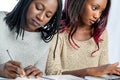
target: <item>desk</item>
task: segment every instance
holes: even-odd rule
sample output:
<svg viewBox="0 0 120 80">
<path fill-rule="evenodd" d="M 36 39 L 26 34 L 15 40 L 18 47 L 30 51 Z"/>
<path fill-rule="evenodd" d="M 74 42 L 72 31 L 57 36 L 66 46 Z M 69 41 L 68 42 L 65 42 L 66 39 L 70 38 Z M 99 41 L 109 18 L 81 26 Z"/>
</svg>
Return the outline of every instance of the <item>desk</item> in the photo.
<svg viewBox="0 0 120 80">
<path fill-rule="evenodd" d="M 98 77 L 86 76 L 85 77 L 86 80 L 120 80 L 120 76 L 110 75 L 102 75 L 104 76 Z"/>
<path fill-rule="evenodd" d="M 78 77 L 70 75 L 52 75 L 48 76 L 44 76 L 43 78 L 34 79 L 36 78 L 30 78 L 32 79 L 17 77 L 19 78 L 14 79 L 0 78 L 0 80 L 85 80 L 85 79 Z"/>
<path fill-rule="evenodd" d="M 1 78 L 0 76 L 0 80 L 8 80 L 5 78 Z"/>
<path fill-rule="evenodd" d="M 25 78 L 20 78 L 20 77 L 16 79 L 12 79 L 0 78 L 0 80 L 120 80 L 120 76 L 110 75 L 112 76 L 106 75 L 104 75 L 100 77 L 98 77 L 86 76 L 84 79 L 82 78 L 70 75 L 51 75 L 49 76 L 45 76 L 45 78 L 34 79 L 34 78 L 29 79 Z M 49 79 L 44 79 L 46 78 L 51 78 Z"/>
<path fill-rule="evenodd" d="M 78 77 L 70 75 L 51 75 L 47 77 L 54 79 L 55 80 L 85 80 L 85 79 Z"/>
</svg>

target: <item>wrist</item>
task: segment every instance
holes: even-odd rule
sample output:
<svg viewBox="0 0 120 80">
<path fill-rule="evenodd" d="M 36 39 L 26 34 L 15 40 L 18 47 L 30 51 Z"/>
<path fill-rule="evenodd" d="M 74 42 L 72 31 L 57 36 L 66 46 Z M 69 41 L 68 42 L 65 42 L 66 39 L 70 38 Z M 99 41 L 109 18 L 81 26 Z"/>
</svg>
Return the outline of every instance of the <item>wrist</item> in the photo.
<svg viewBox="0 0 120 80">
<path fill-rule="evenodd" d="M 86 73 L 87 76 L 92 76 L 91 73 L 92 73 L 91 69 L 93 68 L 87 68 L 86 71 L 87 75 Z"/>
<path fill-rule="evenodd" d="M 4 64 L 0 64 L 0 77 L 4 77 Z"/>
<path fill-rule="evenodd" d="M 88 76 L 101 76 L 108 73 L 106 71 L 104 67 L 105 66 L 98 66 L 100 67 L 96 67 L 88 68 L 87 70 Z"/>
<path fill-rule="evenodd" d="M 97 72 L 96 68 L 97 69 L 96 67 L 91 67 L 93 68 L 88 68 L 86 69 L 87 75 L 88 76 L 96 76 L 96 70 Z"/>
</svg>

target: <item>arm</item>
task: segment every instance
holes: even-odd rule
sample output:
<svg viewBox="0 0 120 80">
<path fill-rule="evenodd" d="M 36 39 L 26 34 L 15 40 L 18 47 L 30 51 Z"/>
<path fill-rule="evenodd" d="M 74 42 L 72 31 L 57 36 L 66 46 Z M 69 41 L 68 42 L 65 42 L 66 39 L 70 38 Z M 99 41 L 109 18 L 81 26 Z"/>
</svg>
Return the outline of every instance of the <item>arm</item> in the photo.
<svg viewBox="0 0 120 80">
<path fill-rule="evenodd" d="M 61 54 L 63 43 L 60 37 L 60 36 L 59 34 L 58 41 L 55 53 L 55 58 L 53 57 L 54 55 L 54 51 L 56 43 L 57 37 L 57 36 L 56 34 L 51 42 L 51 45 L 48 57 L 47 62 L 46 69 L 46 73 L 47 75 L 51 75 L 55 74 L 53 75 L 60 74 L 61 74 L 62 70 L 61 59 L 60 53 Z"/>
<path fill-rule="evenodd" d="M 61 74 L 68 74 L 80 77 L 89 76 L 101 76 L 105 74 L 110 74 L 114 73 L 114 72 L 119 64 L 117 63 L 113 63 L 115 64 L 108 64 L 101 66 L 97 67 L 93 67 L 79 70 L 70 71 L 66 71 Z M 119 75 L 120 75 L 120 73 L 116 74 Z"/>
<path fill-rule="evenodd" d="M 100 37 L 101 41 L 100 40 L 99 45 L 101 52 L 101 54 L 99 60 L 99 66 L 103 65 L 108 64 L 108 34 L 106 29 Z"/>
<path fill-rule="evenodd" d="M 80 77 L 83 77 L 89 75 L 88 71 L 91 71 L 87 68 L 85 69 L 78 70 L 70 71 L 65 71 L 61 73 L 64 75 L 72 75 Z"/>
</svg>

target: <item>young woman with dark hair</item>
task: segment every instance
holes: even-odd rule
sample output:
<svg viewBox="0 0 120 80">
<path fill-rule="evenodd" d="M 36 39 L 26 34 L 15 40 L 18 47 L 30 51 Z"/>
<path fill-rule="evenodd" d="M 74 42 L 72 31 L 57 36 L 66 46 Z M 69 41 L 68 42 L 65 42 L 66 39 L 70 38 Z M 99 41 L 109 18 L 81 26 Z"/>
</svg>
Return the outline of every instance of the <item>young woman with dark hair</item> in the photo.
<svg viewBox="0 0 120 80">
<path fill-rule="evenodd" d="M 62 21 L 64 28 L 64 30 L 52 40 L 50 51 L 47 64 L 46 73 L 50 75 L 51 74 L 69 74 L 82 77 L 87 76 L 100 76 L 106 74 L 115 74 L 120 75 L 120 68 L 116 67 L 118 66 L 118 63 L 110 64 L 108 64 L 108 46 L 106 26 L 109 12 L 111 1 L 112 0 L 66 0 L 64 12 L 63 10 L 63 21 Z M 57 45 L 55 47 L 54 45 L 57 43 Z M 57 38 L 57 42 L 56 41 Z"/>
<path fill-rule="evenodd" d="M 57 34 L 59 27 L 59 23 L 61 19 L 62 5 L 62 0 L 19 0 L 18 4 L 15 7 L 10 13 L 0 12 L 0 77 L 13 78 L 19 77 L 16 75 L 22 74 L 20 75 L 29 77 L 33 76 L 38 77 L 42 76 L 45 72 L 46 63 L 49 49 L 50 43 L 49 43 L 53 37 L 56 32 Z M 9 54 L 12 55 L 13 59 L 14 60 L 11 60 Z M 21 66 L 22 64 L 22 68 Z"/>
</svg>

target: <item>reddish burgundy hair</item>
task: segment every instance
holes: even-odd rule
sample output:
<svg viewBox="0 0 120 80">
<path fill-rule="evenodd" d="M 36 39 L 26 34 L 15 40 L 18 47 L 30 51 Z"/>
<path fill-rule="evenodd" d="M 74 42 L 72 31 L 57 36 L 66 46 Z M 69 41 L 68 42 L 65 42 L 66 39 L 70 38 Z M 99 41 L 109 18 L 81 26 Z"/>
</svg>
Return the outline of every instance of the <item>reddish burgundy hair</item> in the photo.
<svg viewBox="0 0 120 80">
<path fill-rule="evenodd" d="M 73 37 L 73 35 L 76 31 L 78 27 L 78 21 L 80 21 L 80 16 L 82 13 L 84 6 L 86 2 L 86 0 L 66 0 L 65 3 L 65 7 L 63 11 L 63 15 L 62 20 L 64 20 L 64 25 L 66 30 L 66 27 L 70 29 L 70 33 L 69 34 L 68 39 L 71 45 L 74 47 L 73 44 L 77 47 L 79 48 L 79 47 L 74 41 L 72 37 Z M 101 15 L 101 16 L 98 21 L 97 21 L 91 26 L 94 27 L 93 36 L 93 37 L 95 41 L 98 46 L 98 50 L 97 48 L 93 53 L 92 51 L 92 54 L 97 51 L 99 50 L 99 43 L 101 34 L 102 34 L 106 27 L 108 18 L 109 11 L 111 3 L 111 0 L 108 0 L 107 4 L 105 9 Z"/>
</svg>

